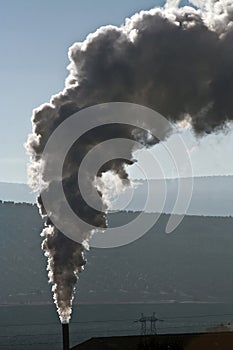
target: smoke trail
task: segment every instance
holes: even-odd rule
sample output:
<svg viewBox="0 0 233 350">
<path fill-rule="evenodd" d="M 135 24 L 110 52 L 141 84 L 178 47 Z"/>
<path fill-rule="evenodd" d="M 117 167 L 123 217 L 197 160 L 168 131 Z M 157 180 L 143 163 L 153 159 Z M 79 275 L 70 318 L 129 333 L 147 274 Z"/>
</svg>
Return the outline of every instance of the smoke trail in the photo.
<svg viewBox="0 0 233 350">
<path fill-rule="evenodd" d="M 69 50 L 69 73 L 64 90 L 51 98 L 50 103 L 45 104 L 34 110 L 32 118 L 33 132 L 28 138 L 26 147 L 31 157 L 31 165 L 29 169 L 29 176 L 32 187 L 36 188 L 41 179 L 44 185 L 43 190 L 56 195 L 57 178 L 52 176 L 45 178 L 41 161 L 43 150 L 50 136 L 57 127 L 74 113 L 86 107 L 105 102 L 130 102 L 144 105 L 156 110 L 173 122 L 181 121 L 189 116 L 194 130 L 199 134 L 210 132 L 224 126 L 226 122 L 233 119 L 233 45 L 233 13 L 230 1 L 208 1 L 192 0 L 193 5 L 200 6 L 200 10 L 190 7 L 178 8 L 178 1 L 172 1 L 164 8 L 143 11 L 127 20 L 122 27 L 108 26 L 99 28 L 95 33 L 89 35 L 84 42 L 74 44 Z M 83 255 L 84 249 L 88 247 L 88 240 L 93 232 L 84 230 L 81 226 L 77 228 L 83 238 L 83 245 L 70 240 L 54 226 L 48 217 L 42 234 L 44 238 L 42 246 L 48 259 L 48 273 L 61 322 L 66 322 L 70 320 L 72 302 L 78 274 L 82 270 L 85 263 Z M 71 148 L 66 158 L 63 174 L 63 184 L 67 199 L 73 209 L 83 220 L 103 229 L 106 227 L 106 204 L 100 195 L 97 200 L 100 211 L 89 207 L 82 198 L 76 180 L 79 166 L 86 153 L 97 144 L 111 138 L 123 138 L 140 140 L 146 147 L 158 142 L 155 138 L 148 137 L 148 133 L 134 127 L 124 125 L 106 125 L 84 134 Z M 99 170 L 97 177 L 110 170 L 123 180 L 128 181 L 128 177 L 124 167 L 126 161 L 122 159 L 115 159 L 115 150 L 110 148 L 108 152 L 112 153 L 112 161 L 108 162 Z M 39 195 L 38 202 L 42 216 L 47 215 Z M 95 183 L 95 174 L 87 174 L 88 183 Z M 62 215 L 62 203 L 57 202 L 57 215 Z M 95 191 L 94 186 L 87 186 L 87 191 L 91 197 Z M 132 156 L 132 148 L 127 149 L 129 160 Z M 164 129 L 164 138 L 168 131 Z"/>
</svg>

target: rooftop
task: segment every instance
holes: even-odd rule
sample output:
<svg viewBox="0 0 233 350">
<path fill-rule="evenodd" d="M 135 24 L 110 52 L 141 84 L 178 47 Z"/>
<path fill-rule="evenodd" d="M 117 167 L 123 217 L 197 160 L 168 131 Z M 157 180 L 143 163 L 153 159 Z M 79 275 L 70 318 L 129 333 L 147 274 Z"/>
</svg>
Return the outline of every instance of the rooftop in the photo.
<svg viewBox="0 0 233 350">
<path fill-rule="evenodd" d="M 147 336 L 134 336 L 114 337 L 92 338 L 72 348 L 71 350 L 118 350 L 116 349 L 125 350 L 170 350 L 228 350 L 233 349 L 233 332 L 216 332 L 214 333 L 206 333 L 184 334 L 157 335 Z"/>
</svg>

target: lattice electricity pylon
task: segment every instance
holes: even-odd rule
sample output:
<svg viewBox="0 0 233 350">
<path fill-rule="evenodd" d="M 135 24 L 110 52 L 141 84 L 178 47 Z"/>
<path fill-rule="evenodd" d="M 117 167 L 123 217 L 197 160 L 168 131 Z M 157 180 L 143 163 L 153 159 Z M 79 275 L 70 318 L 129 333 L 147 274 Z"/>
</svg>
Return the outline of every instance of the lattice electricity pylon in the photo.
<svg viewBox="0 0 233 350">
<path fill-rule="evenodd" d="M 157 322 L 162 322 L 165 320 L 160 319 L 155 316 L 155 312 L 153 312 L 153 315 L 151 317 L 151 329 L 150 327 L 151 334 L 157 334 Z"/>
<path fill-rule="evenodd" d="M 152 316 L 144 316 L 143 312 L 142 314 L 141 312 L 141 318 L 133 322 L 140 322 L 141 324 L 141 335 L 152 334 L 157 334 L 157 328 L 156 323 L 159 322 L 163 322 L 163 320 L 159 319 L 155 316 L 155 311 Z M 147 327 L 147 323 L 151 324 L 150 325 L 150 327 Z"/>
<path fill-rule="evenodd" d="M 146 321 L 147 323 L 147 318 L 145 317 L 143 313 L 141 313 L 141 318 L 137 320 L 134 321 L 135 323 L 140 322 L 141 324 L 141 335 L 146 335 L 147 331 L 147 325 Z"/>
</svg>

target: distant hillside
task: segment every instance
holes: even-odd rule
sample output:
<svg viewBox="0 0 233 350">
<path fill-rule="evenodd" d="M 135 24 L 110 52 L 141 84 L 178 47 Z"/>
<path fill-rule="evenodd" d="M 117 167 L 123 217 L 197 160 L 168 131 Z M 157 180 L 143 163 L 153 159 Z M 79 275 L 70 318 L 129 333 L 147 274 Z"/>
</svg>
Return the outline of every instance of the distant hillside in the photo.
<svg viewBox="0 0 233 350">
<path fill-rule="evenodd" d="M 215 176 L 211 177 L 197 177 L 193 179 L 194 181 L 193 192 L 191 202 L 187 212 L 188 215 L 222 216 L 233 216 L 233 207 L 232 203 L 233 193 L 233 176 Z M 124 193 L 120 195 L 117 201 L 114 201 L 112 209 L 114 210 L 118 209 L 136 211 L 143 210 L 147 196 L 147 182 L 144 180 L 138 180 L 136 188 L 127 189 Z M 6 201 L 35 203 L 36 196 L 27 185 L 21 184 L 0 183 L 0 199 Z M 173 209 L 177 196 L 179 183 L 177 179 L 166 179 L 167 192 L 163 213 L 171 213 Z M 148 208 L 148 212 L 160 212 L 160 204 L 162 200 L 162 184 L 163 180 L 149 180 L 150 190 L 150 195 L 154 199 L 152 203 Z"/>
<path fill-rule="evenodd" d="M 156 226 L 139 240 L 129 245 L 113 249 L 92 249 L 86 253 L 87 263 L 85 270 L 80 276 L 78 284 L 77 301 L 82 302 L 173 302 L 191 302 L 195 301 L 212 302 L 231 301 L 233 290 L 232 268 L 233 234 L 233 218 L 186 217 L 173 234 L 169 235 L 163 234 L 169 215 L 162 215 Z M 40 248 L 41 240 L 40 233 L 42 222 L 36 206 L 28 204 L 0 203 L 0 286 L 0 304 L 13 303 L 52 302 L 52 298 L 47 281 L 46 270 L 46 260 Z M 108 215 L 110 226 L 115 226 L 133 219 L 138 214 L 130 212 L 122 212 Z"/>
<path fill-rule="evenodd" d="M 28 185 L 24 184 L 12 183 L 0 182 L 0 200 L 5 201 L 22 202 L 31 203 L 35 203 L 36 198 L 36 194 L 32 192 Z"/>
<path fill-rule="evenodd" d="M 212 177 L 199 177 L 193 178 L 193 188 L 191 202 L 186 214 L 191 215 L 220 216 L 233 216 L 233 206 L 232 202 L 233 194 L 233 176 L 224 176 L 218 177 L 214 176 Z M 149 212 L 160 212 L 160 206 L 163 201 L 163 192 L 164 180 L 148 180 L 148 183 L 144 180 L 140 180 L 135 182 L 138 184 L 136 188 L 128 189 L 119 198 L 114 204 L 113 209 L 117 209 L 122 208 L 124 203 L 126 203 L 125 210 L 140 211 L 144 209 L 148 193 L 148 185 L 150 190 L 150 198 L 153 199 L 147 210 Z M 171 213 L 176 201 L 179 188 L 179 180 L 175 179 L 166 179 L 165 183 L 167 192 L 164 206 L 163 213 Z M 182 179 L 184 188 L 188 188 L 190 179 Z"/>
</svg>

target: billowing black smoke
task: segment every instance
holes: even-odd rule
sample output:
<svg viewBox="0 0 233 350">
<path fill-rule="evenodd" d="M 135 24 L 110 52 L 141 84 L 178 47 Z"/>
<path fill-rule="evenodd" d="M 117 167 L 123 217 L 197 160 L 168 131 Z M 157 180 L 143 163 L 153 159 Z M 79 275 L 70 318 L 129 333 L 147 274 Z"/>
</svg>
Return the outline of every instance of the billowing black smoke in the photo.
<svg viewBox="0 0 233 350">
<path fill-rule="evenodd" d="M 134 15 L 131 19 L 127 19 L 125 25 L 119 28 L 112 26 L 102 27 L 92 34 L 82 43 L 75 43 L 69 50 L 70 65 L 66 88 L 56 96 L 52 96 L 50 103 L 41 106 L 32 113 L 33 133 L 28 137 L 27 148 L 31 156 L 31 165 L 29 169 L 29 175 L 32 186 L 36 187 L 41 176 L 40 162 L 46 142 L 57 127 L 74 113 L 86 107 L 105 102 L 130 102 L 147 106 L 157 111 L 173 122 L 181 121 L 188 116 L 196 133 L 211 132 L 233 119 L 233 17 L 232 6 L 229 1 L 203 1 L 193 0 L 194 5 L 203 6 L 198 11 L 191 7 L 179 8 L 171 5 L 179 1 L 170 1 L 170 5 L 163 9 L 155 9 Z M 72 208 L 83 220 L 101 228 L 106 227 L 106 205 L 102 203 L 101 192 L 98 200 L 102 208 L 101 212 L 89 207 L 82 198 L 77 183 L 77 174 L 80 163 L 87 152 L 100 142 L 113 138 L 139 139 L 146 146 L 156 143 L 157 139 L 149 138 L 144 130 L 136 130 L 131 126 L 111 124 L 91 131 L 82 136 L 72 147 L 66 157 L 63 172 L 63 185 L 66 196 Z M 86 246 L 72 241 L 56 228 L 48 217 L 43 233 L 44 239 L 42 246 L 48 259 L 48 271 L 49 279 L 53 286 L 54 298 L 62 322 L 69 322 L 73 297 L 78 273 L 82 270 L 85 263 L 83 253 Z M 112 153 L 112 160 L 104 165 L 96 175 L 100 177 L 102 173 L 111 170 L 122 179 L 127 180 L 124 159 L 115 159 L 115 148 L 107 150 Z M 56 192 L 56 178 L 45 177 L 46 191 Z M 47 214 L 39 195 L 38 201 L 42 215 Z M 83 232 L 85 244 L 93 232 Z M 87 174 L 90 180 L 94 182 L 96 174 Z M 128 148 L 128 158 L 132 159 L 132 149 Z M 62 203 L 58 210 L 62 216 Z M 76 229 L 82 232 L 82 226 Z"/>
</svg>

